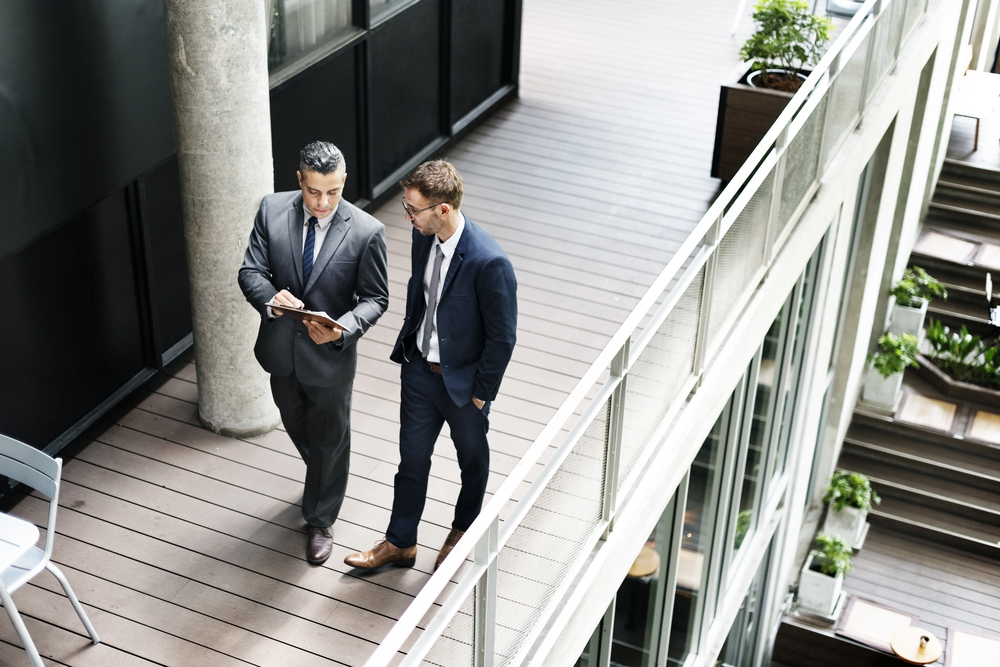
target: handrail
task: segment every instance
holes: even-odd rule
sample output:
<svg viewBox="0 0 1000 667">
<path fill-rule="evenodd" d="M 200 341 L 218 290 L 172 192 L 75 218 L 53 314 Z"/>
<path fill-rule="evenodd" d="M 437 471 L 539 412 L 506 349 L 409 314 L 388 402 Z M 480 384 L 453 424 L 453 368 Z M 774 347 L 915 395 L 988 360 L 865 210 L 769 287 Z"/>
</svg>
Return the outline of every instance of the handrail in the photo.
<svg viewBox="0 0 1000 667">
<path fill-rule="evenodd" d="M 748 182 L 755 181 L 755 191 L 763 179 L 753 177 L 760 166 L 774 163 L 773 149 L 824 78 L 839 73 L 841 54 L 858 34 L 866 21 L 881 18 L 883 6 L 891 0 L 867 0 L 843 30 L 755 148 L 660 273 L 501 485 L 445 561 L 431 577 L 368 660 L 364 667 L 383 667 L 391 662 L 431 608 L 436 604 L 458 570 L 474 553 L 477 545 L 500 520 L 501 512 L 577 409 L 587 402 L 588 394 L 695 253 L 705 245 L 706 238 L 740 196 Z M 528 493 L 504 524 L 497 548 L 498 552 L 529 509 L 560 460 L 566 456 L 622 378 L 612 375 L 584 411 L 575 427 L 559 446 L 542 475 L 532 483 Z M 460 579 L 411 651 L 410 658 L 421 659 L 490 566 L 477 559 Z M 625 374 L 637 356 L 632 354 L 625 362 Z M 658 321 L 669 317 L 669 312 L 665 309 L 657 314 Z M 778 145 L 779 154 L 786 147 Z"/>
</svg>

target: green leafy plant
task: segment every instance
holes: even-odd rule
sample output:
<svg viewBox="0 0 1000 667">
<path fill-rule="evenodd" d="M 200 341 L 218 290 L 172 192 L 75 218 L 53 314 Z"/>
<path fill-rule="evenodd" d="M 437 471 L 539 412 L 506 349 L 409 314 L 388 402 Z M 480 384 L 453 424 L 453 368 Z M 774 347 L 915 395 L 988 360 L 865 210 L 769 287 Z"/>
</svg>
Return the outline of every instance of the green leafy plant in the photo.
<svg viewBox="0 0 1000 667">
<path fill-rule="evenodd" d="M 878 349 L 868 357 L 868 362 L 872 364 L 876 371 L 885 378 L 903 372 L 907 366 L 918 366 L 916 359 L 918 352 L 918 341 L 916 337 L 910 334 L 897 334 L 888 333 L 878 338 Z"/>
<path fill-rule="evenodd" d="M 914 267 L 905 269 L 901 279 L 894 284 L 890 291 L 891 295 L 895 297 L 897 304 L 908 307 L 919 308 L 926 301 L 936 298 L 947 300 L 947 291 L 943 283 L 929 275 L 926 271 L 919 267 Z"/>
<path fill-rule="evenodd" d="M 816 536 L 815 541 L 819 545 L 818 558 L 814 557 L 814 564 L 818 559 L 819 571 L 824 574 L 833 577 L 844 574 L 852 569 L 851 558 L 853 552 L 851 546 L 842 537 L 821 533 Z"/>
<path fill-rule="evenodd" d="M 763 70 L 761 83 L 765 87 L 771 87 L 772 83 L 767 69 L 783 69 L 793 72 L 818 62 L 829 39 L 833 24 L 829 19 L 811 14 L 806 0 L 760 0 L 754 7 L 753 19 L 758 29 L 745 43 L 739 53 L 744 60 L 754 60 L 754 70 Z"/>
<path fill-rule="evenodd" d="M 873 505 L 879 504 L 881 500 L 877 493 L 872 489 L 869 479 L 864 475 L 856 472 L 842 471 L 837 471 L 832 476 L 822 501 L 830 504 L 831 510 L 840 511 L 847 507 L 853 507 L 866 512 L 870 511 Z"/>
<path fill-rule="evenodd" d="M 988 342 L 978 336 L 970 334 L 964 325 L 957 334 L 939 321 L 931 319 L 925 331 L 925 336 L 930 348 L 930 359 L 940 369 L 958 381 L 970 383 L 993 389 L 1000 389 L 1000 346 L 996 340 Z"/>
<path fill-rule="evenodd" d="M 739 512 L 737 518 L 734 540 L 734 549 L 739 549 L 743 542 L 749 529 L 753 517 L 752 510 L 747 509 Z"/>
</svg>

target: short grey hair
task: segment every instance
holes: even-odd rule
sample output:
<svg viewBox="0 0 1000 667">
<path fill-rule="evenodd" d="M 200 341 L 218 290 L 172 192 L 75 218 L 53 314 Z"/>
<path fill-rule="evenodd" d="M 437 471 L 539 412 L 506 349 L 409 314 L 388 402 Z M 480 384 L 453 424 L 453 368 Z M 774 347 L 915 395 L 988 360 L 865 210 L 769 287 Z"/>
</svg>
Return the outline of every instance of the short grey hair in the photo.
<svg viewBox="0 0 1000 667">
<path fill-rule="evenodd" d="M 345 159 L 341 151 L 332 142 L 314 141 L 305 146 L 300 152 L 299 170 L 303 175 L 306 171 L 310 171 L 325 175 L 344 169 L 346 171 Z"/>
</svg>

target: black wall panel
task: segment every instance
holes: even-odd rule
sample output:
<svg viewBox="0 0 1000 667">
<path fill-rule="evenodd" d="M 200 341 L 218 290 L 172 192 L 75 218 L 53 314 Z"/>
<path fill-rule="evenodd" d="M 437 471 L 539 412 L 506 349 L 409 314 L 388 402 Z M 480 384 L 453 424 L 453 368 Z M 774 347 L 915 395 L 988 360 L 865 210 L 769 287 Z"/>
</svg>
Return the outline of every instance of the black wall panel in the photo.
<svg viewBox="0 0 1000 667">
<path fill-rule="evenodd" d="M 162 4 L 159 0 L 57 0 L 48 2 L 0 2 L 0 201 L 4 208 L 4 224 L 0 225 L 0 260 L 123 186 L 175 152 Z"/>
<path fill-rule="evenodd" d="M 341 150 L 347 163 L 348 177 L 345 187 L 345 196 L 350 201 L 356 201 L 362 191 L 364 167 L 358 142 L 356 50 L 351 49 L 310 68 L 287 84 L 273 90 L 271 96 L 271 120 L 275 191 L 299 189 L 295 173 L 298 167 L 299 152 L 304 145 L 315 140 L 333 141 Z"/>
<path fill-rule="evenodd" d="M 436 0 L 423 0 L 390 20 L 384 27 L 371 33 L 369 43 L 371 62 L 369 99 L 371 124 L 370 131 L 373 160 L 373 185 L 378 184 L 434 140 L 442 135 L 440 119 L 440 79 L 439 75 L 440 3 Z"/>
<path fill-rule="evenodd" d="M 192 331 L 188 274 L 183 232 L 182 207 L 179 188 L 179 175 L 176 155 L 172 157 L 142 178 L 148 248 L 151 300 L 157 333 L 158 349 L 154 353 L 161 355 Z"/>
<path fill-rule="evenodd" d="M 507 0 L 452 0 L 451 89 L 450 120 L 454 124 L 504 86 L 503 73 L 504 42 L 507 31 L 505 24 Z"/>
<path fill-rule="evenodd" d="M 43 448 L 138 374 L 144 366 L 132 257 L 124 194 L 118 191 L 11 257 L 0 262 L 0 283 L 3 287 L 4 310 L 10 314 L 0 332 L 0 432 Z"/>
</svg>

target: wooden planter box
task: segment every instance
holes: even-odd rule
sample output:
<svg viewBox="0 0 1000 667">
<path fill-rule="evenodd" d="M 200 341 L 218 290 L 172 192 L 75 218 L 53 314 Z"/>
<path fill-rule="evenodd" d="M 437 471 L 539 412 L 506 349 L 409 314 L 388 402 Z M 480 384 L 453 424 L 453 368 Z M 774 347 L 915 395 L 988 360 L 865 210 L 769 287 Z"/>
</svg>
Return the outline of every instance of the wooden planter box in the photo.
<svg viewBox="0 0 1000 667">
<path fill-rule="evenodd" d="M 953 397 L 1000 408 L 1000 391 L 990 389 L 969 383 L 958 381 L 952 378 L 939 368 L 929 359 L 919 354 L 916 359 L 920 365 L 919 370 L 920 376 L 929 382 L 941 392 Z"/>
<path fill-rule="evenodd" d="M 751 72 L 743 62 L 731 78 L 739 80 L 735 83 L 721 85 L 717 124 L 711 171 L 711 176 L 727 182 L 734 176 L 772 125 L 794 94 L 786 92 L 756 88 L 746 85 L 746 76 Z"/>
</svg>

